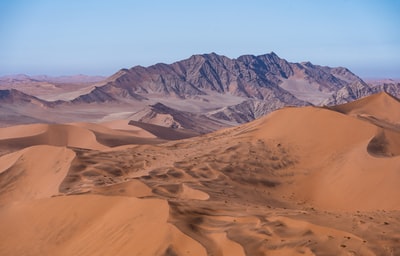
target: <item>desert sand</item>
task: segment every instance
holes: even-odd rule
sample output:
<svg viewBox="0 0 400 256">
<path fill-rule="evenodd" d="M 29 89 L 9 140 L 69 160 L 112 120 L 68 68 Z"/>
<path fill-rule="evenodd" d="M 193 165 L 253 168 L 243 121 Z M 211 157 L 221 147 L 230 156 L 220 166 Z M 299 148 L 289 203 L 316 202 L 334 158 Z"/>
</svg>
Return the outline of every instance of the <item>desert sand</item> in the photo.
<svg viewBox="0 0 400 256">
<path fill-rule="evenodd" d="M 129 120 L 124 120 L 95 124 L 83 123 L 27 125 L 0 129 L 0 255 L 258 255 L 400 255 L 400 111 L 400 102 L 389 95 L 382 93 L 355 102 L 330 108 L 309 107 L 281 109 L 250 123 L 187 139 L 169 140 L 172 132 L 164 127 L 127 125 Z"/>
</svg>

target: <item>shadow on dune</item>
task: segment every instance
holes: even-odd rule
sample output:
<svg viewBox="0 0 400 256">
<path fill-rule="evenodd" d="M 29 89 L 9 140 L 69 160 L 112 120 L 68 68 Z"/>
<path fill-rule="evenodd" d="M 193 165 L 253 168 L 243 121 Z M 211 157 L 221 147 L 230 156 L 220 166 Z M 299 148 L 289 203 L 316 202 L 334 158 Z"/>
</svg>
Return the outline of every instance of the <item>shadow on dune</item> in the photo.
<svg viewBox="0 0 400 256">
<path fill-rule="evenodd" d="M 381 130 L 374 138 L 372 138 L 367 147 L 367 152 L 373 156 L 380 157 L 392 157 L 399 156 L 400 154 L 400 142 L 399 138 L 400 138 L 399 134 L 395 132 L 385 131 Z"/>
</svg>

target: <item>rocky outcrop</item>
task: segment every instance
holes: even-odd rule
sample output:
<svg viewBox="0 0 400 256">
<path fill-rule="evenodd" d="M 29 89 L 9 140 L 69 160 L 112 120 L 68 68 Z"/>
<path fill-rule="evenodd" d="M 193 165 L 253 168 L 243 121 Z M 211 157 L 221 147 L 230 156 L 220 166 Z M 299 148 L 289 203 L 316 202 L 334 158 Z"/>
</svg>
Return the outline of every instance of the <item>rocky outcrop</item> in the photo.
<svg viewBox="0 0 400 256">
<path fill-rule="evenodd" d="M 226 126 L 226 125 L 203 114 L 194 113 L 183 111 L 178 110 L 167 106 L 161 103 L 156 103 L 156 104 L 145 107 L 129 117 L 130 120 L 166 127 L 176 129 L 182 129 L 196 132 L 202 134 L 217 130 L 221 128 Z"/>
<path fill-rule="evenodd" d="M 400 83 L 392 82 L 390 83 L 384 83 L 378 84 L 372 88 L 373 93 L 383 92 L 381 91 L 383 91 L 395 96 L 398 98 L 400 98 Z"/>
<path fill-rule="evenodd" d="M 209 116 L 214 118 L 231 122 L 236 123 L 245 123 L 259 118 L 275 110 L 284 107 L 291 106 L 277 98 L 272 98 L 267 101 L 248 99 L 239 104 L 227 107 L 208 113 Z M 311 105 L 311 104 L 298 101 L 292 106 L 302 106 Z"/>
</svg>

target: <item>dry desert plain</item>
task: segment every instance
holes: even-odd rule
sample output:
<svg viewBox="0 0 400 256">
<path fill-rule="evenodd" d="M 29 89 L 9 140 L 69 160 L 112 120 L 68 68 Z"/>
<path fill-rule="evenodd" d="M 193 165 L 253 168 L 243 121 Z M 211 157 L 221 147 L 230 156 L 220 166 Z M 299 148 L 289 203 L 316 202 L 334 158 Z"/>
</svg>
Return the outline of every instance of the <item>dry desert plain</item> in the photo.
<svg viewBox="0 0 400 256">
<path fill-rule="evenodd" d="M 203 135 L 179 140 L 168 140 L 168 130 L 128 125 L 129 119 L 104 123 L 34 124 L 0 128 L 0 255 L 211 255 L 215 256 L 258 255 L 400 255 L 400 102 L 388 94 L 380 93 L 354 102 L 329 108 L 315 107 L 284 108 L 249 123 Z"/>
</svg>

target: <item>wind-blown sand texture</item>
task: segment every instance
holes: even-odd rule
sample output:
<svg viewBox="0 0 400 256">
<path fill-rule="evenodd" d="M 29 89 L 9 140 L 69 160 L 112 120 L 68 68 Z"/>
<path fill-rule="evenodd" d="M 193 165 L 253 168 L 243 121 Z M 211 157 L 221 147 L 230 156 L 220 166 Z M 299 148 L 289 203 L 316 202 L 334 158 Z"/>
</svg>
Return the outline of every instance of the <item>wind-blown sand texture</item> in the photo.
<svg viewBox="0 0 400 256">
<path fill-rule="evenodd" d="M 352 103 L 330 108 L 285 108 L 247 124 L 184 140 L 166 141 L 168 133 L 164 127 L 155 132 L 156 126 L 129 129 L 125 123 L 35 125 L 0 129 L 0 144 L 3 151 L 0 162 L 0 255 L 273 255 L 400 255 L 400 120 L 397 114 L 400 104 L 397 100 L 386 94 L 379 94 Z M 116 135 L 116 142 L 110 139 Z"/>
</svg>

